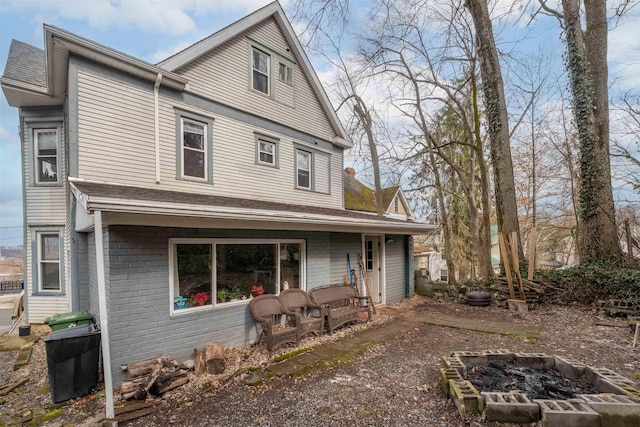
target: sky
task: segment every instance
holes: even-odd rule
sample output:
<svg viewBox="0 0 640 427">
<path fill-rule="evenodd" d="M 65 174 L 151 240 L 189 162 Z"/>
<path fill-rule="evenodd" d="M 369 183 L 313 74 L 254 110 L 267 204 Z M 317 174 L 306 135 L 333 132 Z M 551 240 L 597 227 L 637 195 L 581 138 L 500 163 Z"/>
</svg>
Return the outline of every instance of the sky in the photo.
<svg viewBox="0 0 640 427">
<path fill-rule="evenodd" d="M 43 49 L 43 23 L 50 24 L 152 63 L 159 61 L 228 25 L 270 2 L 270 0 L 20 0 L 0 0 L 0 70 L 4 70 L 11 40 L 16 39 Z M 0 96 L 0 247 L 22 244 L 22 192 L 17 109 L 9 106 L 4 96 Z M 620 21 L 610 33 L 609 45 L 610 73 L 618 92 L 640 87 L 640 38 L 637 30 L 640 23 L 640 7 L 636 7 L 630 18 Z M 551 34 L 548 29 L 556 25 L 550 17 L 540 24 L 523 30 L 522 21 L 504 20 L 499 37 L 509 40 L 518 40 L 523 31 L 543 49 L 562 49 L 556 32 Z M 321 79 L 329 78 L 330 72 L 320 58 L 310 57 Z M 506 0 L 496 0 L 501 7 L 511 6 L 513 2 Z M 293 0 L 280 0 L 286 12 Z M 366 1 L 358 0 L 355 5 L 367 5 Z M 609 0 L 609 6 L 619 0 Z"/>
</svg>

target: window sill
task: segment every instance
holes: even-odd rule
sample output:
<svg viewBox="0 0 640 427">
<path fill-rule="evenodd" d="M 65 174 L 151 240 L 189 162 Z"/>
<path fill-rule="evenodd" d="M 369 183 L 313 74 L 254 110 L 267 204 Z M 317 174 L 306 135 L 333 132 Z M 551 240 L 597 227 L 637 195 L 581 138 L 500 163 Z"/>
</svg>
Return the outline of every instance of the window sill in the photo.
<svg viewBox="0 0 640 427">
<path fill-rule="evenodd" d="M 260 166 L 264 166 L 276 169 L 279 169 L 278 165 L 276 164 L 269 163 L 257 161 L 255 164 Z"/>
<path fill-rule="evenodd" d="M 31 187 L 63 187 L 63 183 L 61 182 L 41 183 L 33 182 L 31 185 Z"/>
<path fill-rule="evenodd" d="M 190 314 L 194 314 L 211 311 L 218 311 L 230 307 L 235 307 L 248 304 L 251 299 L 245 299 L 236 301 L 223 303 L 215 305 L 208 305 L 199 307 L 195 307 L 177 310 L 172 308 L 170 313 L 170 317 L 179 317 L 184 316 Z"/>
<path fill-rule="evenodd" d="M 49 297 L 61 297 L 66 296 L 66 293 L 61 291 L 49 291 L 39 290 L 41 291 L 33 292 L 29 295 L 31 296 L 42 297 L 42 296 Z"/>
<path fill-rule="evenodd" d="M 179 176 L 175 179 L 182 181 L 186 181 L 196 183 L 207 184 L 212 185 L 213 183 L 211 180 L 207 179 L 185 176 Z"/>
</svg>

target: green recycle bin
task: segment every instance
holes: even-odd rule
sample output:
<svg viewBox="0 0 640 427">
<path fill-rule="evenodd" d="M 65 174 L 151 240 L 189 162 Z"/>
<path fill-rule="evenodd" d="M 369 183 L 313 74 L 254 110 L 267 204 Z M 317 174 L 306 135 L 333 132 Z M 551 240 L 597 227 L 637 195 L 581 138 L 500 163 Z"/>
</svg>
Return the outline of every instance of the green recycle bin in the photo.
<svg viewBox="0 0 640 427">
<path fill-rule="evenodd" d="M 53 331 L 84 325 L 88 325 L 93 323 L 93 316 L 87 310 L 79 312 L 72 312 L 56 314 L 44 320 L 44 323 L 48 325 Z"/>
</svg>

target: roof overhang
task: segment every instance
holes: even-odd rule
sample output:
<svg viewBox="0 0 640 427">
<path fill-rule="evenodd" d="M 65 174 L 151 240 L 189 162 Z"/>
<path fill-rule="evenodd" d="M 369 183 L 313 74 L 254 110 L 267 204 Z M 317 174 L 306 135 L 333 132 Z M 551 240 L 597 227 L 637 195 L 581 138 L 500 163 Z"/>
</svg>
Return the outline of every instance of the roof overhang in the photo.
<svg viewBox="0 0 640 427">
<path fill-rule="evenodd" d="M 46 86 L 40 86 L 4 77 L 0 77 L 0 83 L 10 105 L 16 107 L 62 105 L 67 88 L 68 76 L 68 59 L 70 54 L 75 54 L 123 71 L 151 82 L 155 82 L 158 74 L 162 74 L 162 86 L 181 91 L 188 87 L 188 80 L 183 77 L 154 65 L 54 26 L 44 24 L 44 36 L 45 66 Z"/>
<path fill-rule="evenodd" d="M 212 196 L 208 195 L 176 193 L 171 191 L 92 183 L 70 179 L 72 190 L 80 206 L 88 215 L 100 211 L 105 213 L 105 223 L 110 224 L 119 224 L 201 228 L 232 228 L 323 231 L 366 233 L 367 232 L 410 235 L 424 233 L 437 227 L 437 225 L 373 217 L 369 215 L 343 210 L 304 206 Z"/>
</svg>

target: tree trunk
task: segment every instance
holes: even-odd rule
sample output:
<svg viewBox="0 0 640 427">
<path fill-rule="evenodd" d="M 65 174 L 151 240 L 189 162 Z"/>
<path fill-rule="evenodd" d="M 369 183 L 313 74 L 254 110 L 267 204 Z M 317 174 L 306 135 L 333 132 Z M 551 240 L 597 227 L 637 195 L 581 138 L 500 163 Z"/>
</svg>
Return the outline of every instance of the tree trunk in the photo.
<svg viewBox="0 0 640 427">
<path fill-rule="evenodd" d="M 482 257 L 479 256 L 480 268 L 480 276 L 486 278 L 493 277 L 493 268 L 491 260 L 491 232 L 490 215 L 491 211 L 490 196 L 490 186 L 488 170 L 484 156 L 484 149 L 481 132 L 480 113 L 477 96 L 477 83 L 476 85 L 475 63 L 471 73 L 472 91 L 472 101 L 474 124 L 475 148 L 478 161 L 478 166 L 480 173 L 482 217 L 482 232 L 480 236 Z"/>
<path fill-rule="evenodd" d="M 622 253 L 617 235 L 612 189 L 609 152 L 608 72 L 606 59 L 607 43 L 606 0 L 584 0 L 586 29 L 583 33 L 580 18 L 580 6 L 578 0 L 562 0 L 566 32 L 567 54 L 566 66 L 569 74 L 573 98 L 574 114 L 580 142 L 580 176 L 579 211 L 581 231 L 579 238 L 579 249 L 581 262 L 592 262 L 604 260 L 615 262 L 622 262 Z"/>
<path fill-rule="evenodd" d="M 368 147 L 370 152 L 374 175 L 374 189 L 377 215 L 381 217 L 384 215 L 386 206 L 383 206 L 382 188 L 380 174 L 379 159 L 376 142 L 373 133 L 373 121 L 369 110 L 365 103 L 359 96 L 354 94 L 355 101 L 354 110 L 359 119 L 367 137 Z"/>
<path fill-rule="evenodd" d="M 499 61 L 486 0 L 466 0 L 465 5 L 473 18 L 476 34 L 478 55 L 480 62 L 480 69 L 483 82 L 484 101 L 487 112 L 488 128 L 491 155 L 493 166 L 498 230 L 505 234 L 509 234 L 514 231 L 518 234 L 518 242 L 517 247 L 519 256 L 523 258 L 519 227 L 512 159 L 509 140 L 508 118 L 503 83 Z"/>
</svg>

